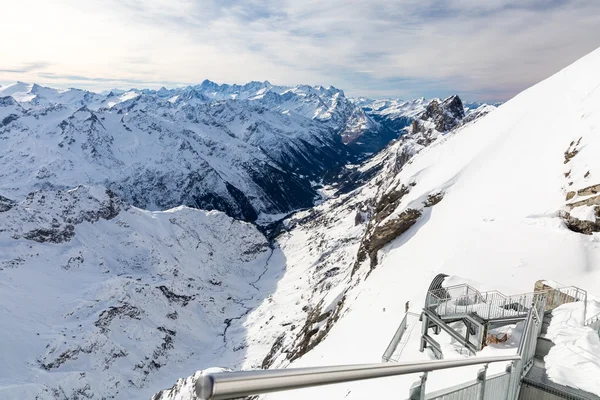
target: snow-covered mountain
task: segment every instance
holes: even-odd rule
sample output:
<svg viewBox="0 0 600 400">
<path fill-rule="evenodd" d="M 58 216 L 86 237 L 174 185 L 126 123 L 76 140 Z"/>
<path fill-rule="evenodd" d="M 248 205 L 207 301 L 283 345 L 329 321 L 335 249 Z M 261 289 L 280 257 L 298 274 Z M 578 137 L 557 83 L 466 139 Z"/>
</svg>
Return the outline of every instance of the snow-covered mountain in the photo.
<svg viewBox="0 0 600 400">
<path fill-rule="evenodd" d="M 264 236 L 253 225 L 235 220 L 218 211 L 209 212 L 181 207 L 162 212 L 150 212 L 127 205 L 106 188 L 81 186 L 67 191 L 36 191 L 20 202 L 11 202 L 2 197 L 0 211 L 0 318 L 3 328 L 0 333 L 4 366 L 0 375 L 0 399 L 148 398 L 160 388 L 195 369 L 199 358 L 221 363 L 227 352 L 234 359 L 239 356 L 225 345 L 240 332 L 228 332 L 229 322 L 247 313 L 260 287 L 265 268 L 273 252 Z"/>
<path fill-rule="evenodd" d="M 496 110 L 473 121 L 458 121 L 440 108 L 459 109 L 453 97 L 433 105 L 411 127 L 404 140 L 395 141 L 382 152 L 358 168 L 364 171 L 383 163 L 363 186 L 293 216 L 282 224 L 275 242 L 285 257 L 286 270 L 277 280 L 277 289 L 257 309 L 251 310 L 241 325 L 249 330 L 242 340 L 249 356 L 239 364 L 212 364 L 236 369 L 256 367 L 262 353 L 262 367 L 296 367 L 378 362 L 402 318 L 407 301 L 412 311 L 419 312 L 432 277 L 442 272 L 450 275 L 450 283 L 470 283 L 482 290 L 499 290 L 507 294 L 530 292 L 538 279 L 550 279 L 588 289 L 588 309 L 599 310 L 596 296 L 600 295 L 600 198 L 599 193 L 600 105 L 600 48 L 569 67 L 506 102 Z M 551 378 L 600 395 L 600 390 L 594 377 L 598 375 L 600 339 L 591 329 L 582 327 L 578 321 L 571 321 L 574 340 L 561 339 L 549 354 Z M 402 377 L 335 385 L 262 396 L 268 399 L 363 399 L 375 396 L 406 395 L 418 376 Z M 430 373 L 427 386 L 432 390 L 472 379 L 477 367 L 450 374 Z M 191 377 L 156 395 L 155 399 L 187 399 L 195 377 Z M 407 349 L 401 361 L 430 359 L 434 355 Z M 449 341 L 443 348 L 449 358 L 466 357 Z M 508 353 L 516 349 L 487 346 L 480 355 Z M 449 132 L 439 132 L 437 128 L 453 126 Z"/>
<path fill-rule="evenodd" d="M 358 191 L 332 200 L 269 229 L 277 239 L 270 242 L 254 226 L 234 220 L 222 213 L 180 207 L 151 212 L 131 205 L 136 204 L 152 209 L 166 208 L 188 195 L 174 171 L 186 171 L 193 162 L 197 171 L 203 159 L 218 167 L 220 174 L 248 191 L 249 179 L 236 181 L 237 164 L 228 164 L 219 159 L 236 160 L 257 168 L 292 166 L 302 172 L 303 163 L 290 157 L 295 153 L 281 145 L 300 137 L 305 148 L 298 155 L 315 158 L 311 171 L 326 170 L 327 150 L 335 147 L 322 142 L 333 131 L 323 122 L 303 117 L 297 112 L 285 113 L 248 99 L 179 105 L 156 95 L 141 92 L 127 100 L 95 109 L 62 104 L 43 106 L 19 103 L 10 96 L 0 99 L 1 137 L 4 144 L 0 214 L 0 272 L 3 284 L 0 297 L 0 319 L 8 325 L 0 339 L 7 347 L 8 363 L 16 367 L 0 375 L 0 398 L 75 399 L 89 397 L 124 399 L 168 396 L 170 391 L 160 391 L 191 371 L 219 364 L 231 368 L 279 365 L 287 359 L 298 359 L 324 337 L 344 309 L 339 302 L 349 288 L 344 283 L 351 272 L 337 263 L 354 263 L 367 229 L 359 217 L 369 215 L 371 204 L 388 164 L 401 152 L 406 161 L 424 146 L 417 143 L 423 132 L 409 132 L 362 168 L 381 174 Z M 188 393 L 193 377 L 176 384 L 176 393 Z M 280 181 L 281 194 L 297 200 L 286 181 Z M 157 170 L 165 175 L 161 180 L 126 180 L 145 175 L 158 176 Z M 446 112 L 445 106 L 436 108 L 424 123 Z M 269 173 L 273 177 L 287 172 L 281 169 Z M 127 94 L 113 91 L 110 98 Z M 273 131 L 283 139 L 273 141 Z"/>
<path fill-rule="evenodd" d="M 3 145 L 0 149 L 0 188 L 6 196 L 19 200 L 32 190 L 69 188 L 79 184 L 104 185 L 132 204 L 145 209 L 164 210 L 180 205 L 224 211 L 232 216 L 249 220 L 268 220 L 291 211 L 312 206 L 318 195 L 313 186 L 325 173 L 382 148 L 399 133 L 377 122 L 351 101 L 339 89 L 307 86 L 283 87 L 264 82 L 253 82 L 243 85 L 221 85 L 208 81 L 198 85 L 174 89 L 113 91 L 102 95 L 77 89 L 59 90 L 21 82 L 0 88 L 0 137 Z"/>
</svg>

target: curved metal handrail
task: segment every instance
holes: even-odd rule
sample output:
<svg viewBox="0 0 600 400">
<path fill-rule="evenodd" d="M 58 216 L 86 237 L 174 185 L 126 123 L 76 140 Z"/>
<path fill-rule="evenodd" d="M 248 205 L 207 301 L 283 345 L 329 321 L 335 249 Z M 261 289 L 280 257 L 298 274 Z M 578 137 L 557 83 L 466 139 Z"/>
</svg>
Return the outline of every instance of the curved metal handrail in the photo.
<svg viewBox="0 0 600 400">
<path fill-rule="evenodd" d="M 266 393 L 361 380 L 402 375 L 475 365 L 519 360 L 520 356 L 477 357 L 463 359 L 426 361 L 403 363 L 365 364 L 304 368 L 211 373 L 202 374 L 196 382 L 196 395 L 202 400 L 225 400 Z"/>
</svg>

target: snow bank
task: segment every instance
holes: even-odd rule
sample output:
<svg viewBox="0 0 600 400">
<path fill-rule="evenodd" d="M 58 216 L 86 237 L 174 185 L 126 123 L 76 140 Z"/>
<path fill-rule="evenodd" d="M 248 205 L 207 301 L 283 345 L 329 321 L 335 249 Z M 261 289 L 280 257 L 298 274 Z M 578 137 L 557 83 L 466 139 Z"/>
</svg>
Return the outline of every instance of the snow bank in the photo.
<svg viewBox="0 0 600 400">
<path fill-rule="evenodd" d="M 552 311 L 553 316 L 546 337 L 556 343 L 544 360 L 546 364 L 547 373 L 550 379 L 557 383 L 581 389 L 600 396 L 600 338 L 597 332 L 590 328 L 582 325 L 584 305 L 580 302 L 562 305 Z M 589 302 L 589 315 L 594 315 L 600 312 L 600 303 L 594 302 Z"/>
</svg>

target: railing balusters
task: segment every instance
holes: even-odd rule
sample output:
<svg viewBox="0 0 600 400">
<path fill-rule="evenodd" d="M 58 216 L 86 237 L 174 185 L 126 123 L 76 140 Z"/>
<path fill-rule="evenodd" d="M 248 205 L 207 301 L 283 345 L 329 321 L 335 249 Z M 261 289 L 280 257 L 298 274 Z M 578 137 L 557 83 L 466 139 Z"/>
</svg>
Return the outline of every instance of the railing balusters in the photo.
<svg viewBox="0 0 600 400">
<path fill-rule="evenodd" d="M 412 400 L 425 400 L 425 391 L 428 372 L 424 372 L 421 376 L 419 382 L 416 382 L 411 386 L 409 394 L 409 399 Z"/>
</svg>

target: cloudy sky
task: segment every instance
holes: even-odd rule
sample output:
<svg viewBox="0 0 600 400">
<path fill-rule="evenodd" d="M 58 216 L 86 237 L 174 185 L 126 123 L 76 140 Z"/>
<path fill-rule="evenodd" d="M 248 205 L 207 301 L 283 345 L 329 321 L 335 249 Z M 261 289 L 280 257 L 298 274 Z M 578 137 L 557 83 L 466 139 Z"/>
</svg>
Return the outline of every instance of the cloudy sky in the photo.
<svg viewBox="0 0 600 400">
<path fill-rule="evenodd" d="M 205 79 L 228 83 L 242 83 L 252 80 L 268 80 L 276 84 L 311 84 L 334 85 L 355 96 L 415 98 L 422 96 L 434 98 L 457 92 L 469 100 L 490 101 L 505 100 L 600 46 L 600 0 L 248 0 L 3 0 L 0 13 L 0 85 L 20 80 L 56 87 L 79 87 L 98 90 L 113 88 L 176 86 L 200 82 Z"/>
</svg>

